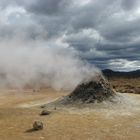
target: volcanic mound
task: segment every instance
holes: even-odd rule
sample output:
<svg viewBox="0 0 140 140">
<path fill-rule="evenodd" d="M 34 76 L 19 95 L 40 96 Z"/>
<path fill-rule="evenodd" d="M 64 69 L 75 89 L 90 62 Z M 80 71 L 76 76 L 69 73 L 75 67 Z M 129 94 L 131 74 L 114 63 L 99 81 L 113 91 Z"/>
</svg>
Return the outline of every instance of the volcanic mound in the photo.
<svg viewBox="0 0 140 140">
<path fill-rule="evenodd" d="M 80 105 L 88 105 L 89 103 L 93 103 L 97 102 L 99 103 L 105 101 L 109 101 L 114 102 L 114 98 L 116 94 L 112 87 L 106 79 L 101 75 L 96 75 L 96 76 L 89 79 L 84 80 L 84 82 L 82 82 L 75 88 L 73 92 L 66 96 L 62 98 L 48 104 L 44 107 L 48 109 L 65 107 L 65 105 L 71 106 L 71 104 L 74 108 L 75 104 L 77 108 L 79 104 Z"/>
<path fill-rule="evenodd" d="M 105 101 L 103 100 L 108 100 L 115 96 L 115 92 L 107 80 L 101 75 L 97 75 L 96 77 L 86 80 L 77 86 L 73 92 L 69 95 L 68 95 L 66 99 L 67 101 L 65 102 L 73 102 L 80 101 L 84 103 L 94 103 L 95 101 L 100 102 Z"/>
</svg>

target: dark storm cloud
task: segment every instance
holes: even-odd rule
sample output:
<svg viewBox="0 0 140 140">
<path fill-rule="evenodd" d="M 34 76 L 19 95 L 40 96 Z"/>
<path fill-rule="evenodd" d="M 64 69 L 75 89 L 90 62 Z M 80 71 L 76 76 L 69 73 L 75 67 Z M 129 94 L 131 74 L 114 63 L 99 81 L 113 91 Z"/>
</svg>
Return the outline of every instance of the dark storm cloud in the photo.
<svg viewBox="0 0 140 140">
<path fill-rule="evenodd" d="M 123 19 L 121 19 L 122 17 L 121 15 L 121 17 L 114 19 L 114 17 L 108 20 L 109 21 L 108 23 L 104 23 L 103 25 L 104 26 L 99 29 L 102 35 L 107 39 L 111 41 L 126 42 L 130 41 L 139 36 L 140 31 L 140 27 L 139 25 L 140 21 L 140 17 L 136 18 L 137 19 L 131 20 L 129 21 L 127 17 L 123 17 Z M 127 16 L 129 16 L 128 14 Z"/>
<path fill-rule="evenodd" d="M 63 12 L 68 5 L 69 2 L 65 0 L 45 0 L 39 1 L 41 0 L 36 0 L 36 2 L 29 6 L 28 9 L 30 11 L 34 13 L 39 14 L 48 15 L 46 14 L 50 15 L 57 14 L 60 12 Z"/>
<path fill-rule="evenodd" d="M 2 0 L 0 3 L 1 10 L 7 12 L 5 7 L 19 7 L 24 9 L 25 11 L 21 17 L 24 17 L 24 20 L 19 20 L 18 25 L 10 24 L 4 26 L 4 23 L 0 24 L 0 37 L 12 36 L 23 30 L 27 37 L 33 39 L 42 38 L 46 40 L 61 38 L 63 43 L 67 43 L 69 47 L 77 51 L 81 58 L 87 60 L 92 63 L 94 63 L 102 68 L 114 68 L 113 63 L 120 63 L 117 61 L 124 61 L 125 63 L 134 62 L 133 69 L 140 67 L 140 24 L 140 4 L 139 0 L 91 0 L 87 1 L 83 0 L 32 0 L 12 0 L 14 1 L 6 0 Z M 7 16 L 6 23 L 7 21 L 11 22 L 10 18 L 10 14 L 6 15 Z M 18 21 L 15 19 L 15 23 Z M 120 64 L 119 67 L 123 67 Z M 18 12 L 21 13 L 20 9 Z"/>
<path fill-rule="evenodd" d="M 126 10 L 132 10 L 133 9 L 137 6 L 138 0 L 122 0 L 122 7 Z"/>
</svg>

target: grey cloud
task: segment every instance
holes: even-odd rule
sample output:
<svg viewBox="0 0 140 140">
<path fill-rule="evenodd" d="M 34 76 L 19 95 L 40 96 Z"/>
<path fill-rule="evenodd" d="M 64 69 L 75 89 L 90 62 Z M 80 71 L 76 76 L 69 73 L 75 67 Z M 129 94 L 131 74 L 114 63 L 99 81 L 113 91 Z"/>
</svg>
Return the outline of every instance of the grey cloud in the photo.
<svg viewBox="0 0 140 140">
<path fill-rule="evenodd" d="M 140 29 L 139 26 L 140 19 L 139 18 L 131 21 L 127 21 L 126 18 L 127 17 L 123 17 L 126 19 L 122 19 L 122 17 L 118 19 L 113 20 L 115 19 L 110 19 L 108 24 L 108 22 L 104 24 L 104 26 L 100 29 L 99 29 L 102 35 L 107 39 L 112 41 L 125 42 L 132 41 L 130 40 L 136 37 L 139 36 Z"/>
<path fill-rule="evenodd" d="M 131 10 L 135 8 L 136 6 L 137 8 L 138 0 L 122 0 L 122 7 L 126 10 Z"/>
<path fill-rule="evenodd" d="M 41 38 L 44 40 L 48 40 L 60 38 L 62 39 L 62 43 L 67 43 L 70 48 L 74 49 L 81 58 L 90 62 L 90 63 L 94 63 L 102 68 L 113 67 L 110 63 L 111 60 L 122 59 L 129 61 L 140 61 L 140 27 L 139 23 L 140 21 L 140 17 L 138 11 L 140 7 L 140 2 L 137 0 L 118 0 L 114 1 L 110 0 L 95 0 L 88 3 L 82 5 L 82 2 L 86 2 L 83 0 L 46 0 L 19 0 L 10 1 L 8 0 L 2 0 L 0 3 L 2 8 L 10 5 L 24 8 L 26 15 L 21 26 L 18 22 L 18 26 L 10 25 L 0 25 L 0 36 L 4 38 L 7 36 L 10 37 L 15 34 L 23 32 L 26 34 L 26 38 L 35 40 Z M 89 29 L 91 32 L 87 33 Z M 139 63 L 136 64 L 139 65 Z"/>
<path fill-rule="evenodd" d="M 28 10 L 34 13 L 39 14 L 48 15 L 52 15 L 56 14 L 56 16 L 59 12 L 63 12 L 65 8 L 67 8 L 69 2 L 65 0 L 43 0 L 39 1 L 41 0 L 36 0 L 35 3 L 32 4 L 27 7 L 27 11 Z"/>
</svg>

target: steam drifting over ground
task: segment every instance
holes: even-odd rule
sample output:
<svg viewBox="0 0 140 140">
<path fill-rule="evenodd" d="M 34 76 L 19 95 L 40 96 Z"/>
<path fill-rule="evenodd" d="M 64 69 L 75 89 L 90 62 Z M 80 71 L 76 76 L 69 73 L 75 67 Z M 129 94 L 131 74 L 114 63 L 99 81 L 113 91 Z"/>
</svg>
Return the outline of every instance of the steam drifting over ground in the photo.
<svg viewBox="0 0 140 140">
<path fill-rule="evenodd" d="M 100 72 L 97 68 L 92 65 L 88 64 L 87 62 L 83 62 L 78 56 L 78 54 L 68 47 L 68 45 L 61 42 L 61 40 L 55 40 L 47 42 L 41 41 L 43 40 L 34 41 L 30 41 L 16 38 L 9 41 L 4 40 L 0 44 L 0 87 L 3 88 L 8 88 L 6 87 L 15 88 L 23 88 L 27 87 L 38 88 L 46 86 L 49 87 L 53 88 L 56 90 L 71 90 L 84 79 L 95 75 L 95 74 Z"/>
</svg>

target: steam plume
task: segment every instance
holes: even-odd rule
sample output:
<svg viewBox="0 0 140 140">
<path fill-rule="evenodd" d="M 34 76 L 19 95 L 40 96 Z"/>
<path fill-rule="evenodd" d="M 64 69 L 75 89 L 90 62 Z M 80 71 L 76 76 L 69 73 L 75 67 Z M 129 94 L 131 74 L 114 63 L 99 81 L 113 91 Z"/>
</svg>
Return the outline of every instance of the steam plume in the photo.
<svg viewBox="0 0 140 140">
<path fill-rule="evenodd" d="M 72 49 L 68 48 L 67 44 L 61 43 L 61 41 L 56 43 L 54 43 L 54 41 L 46 43 L 47 42 L 41 41 L 27 41 L 19 39 L 14 39 L 10 41 L 7 41 L 9 42 L 4 41 L 0 43 L 0 87 L 24 88 L 27 86 L 35 88 L 46 87 L 50 87 L 55 89 L 56 90 L 71 90 L 85 78 L 93 76 L 96 73 L 100 71 L 95 67 L 94 66 L 82 61 L 78 56 Z"/>
</svg>

